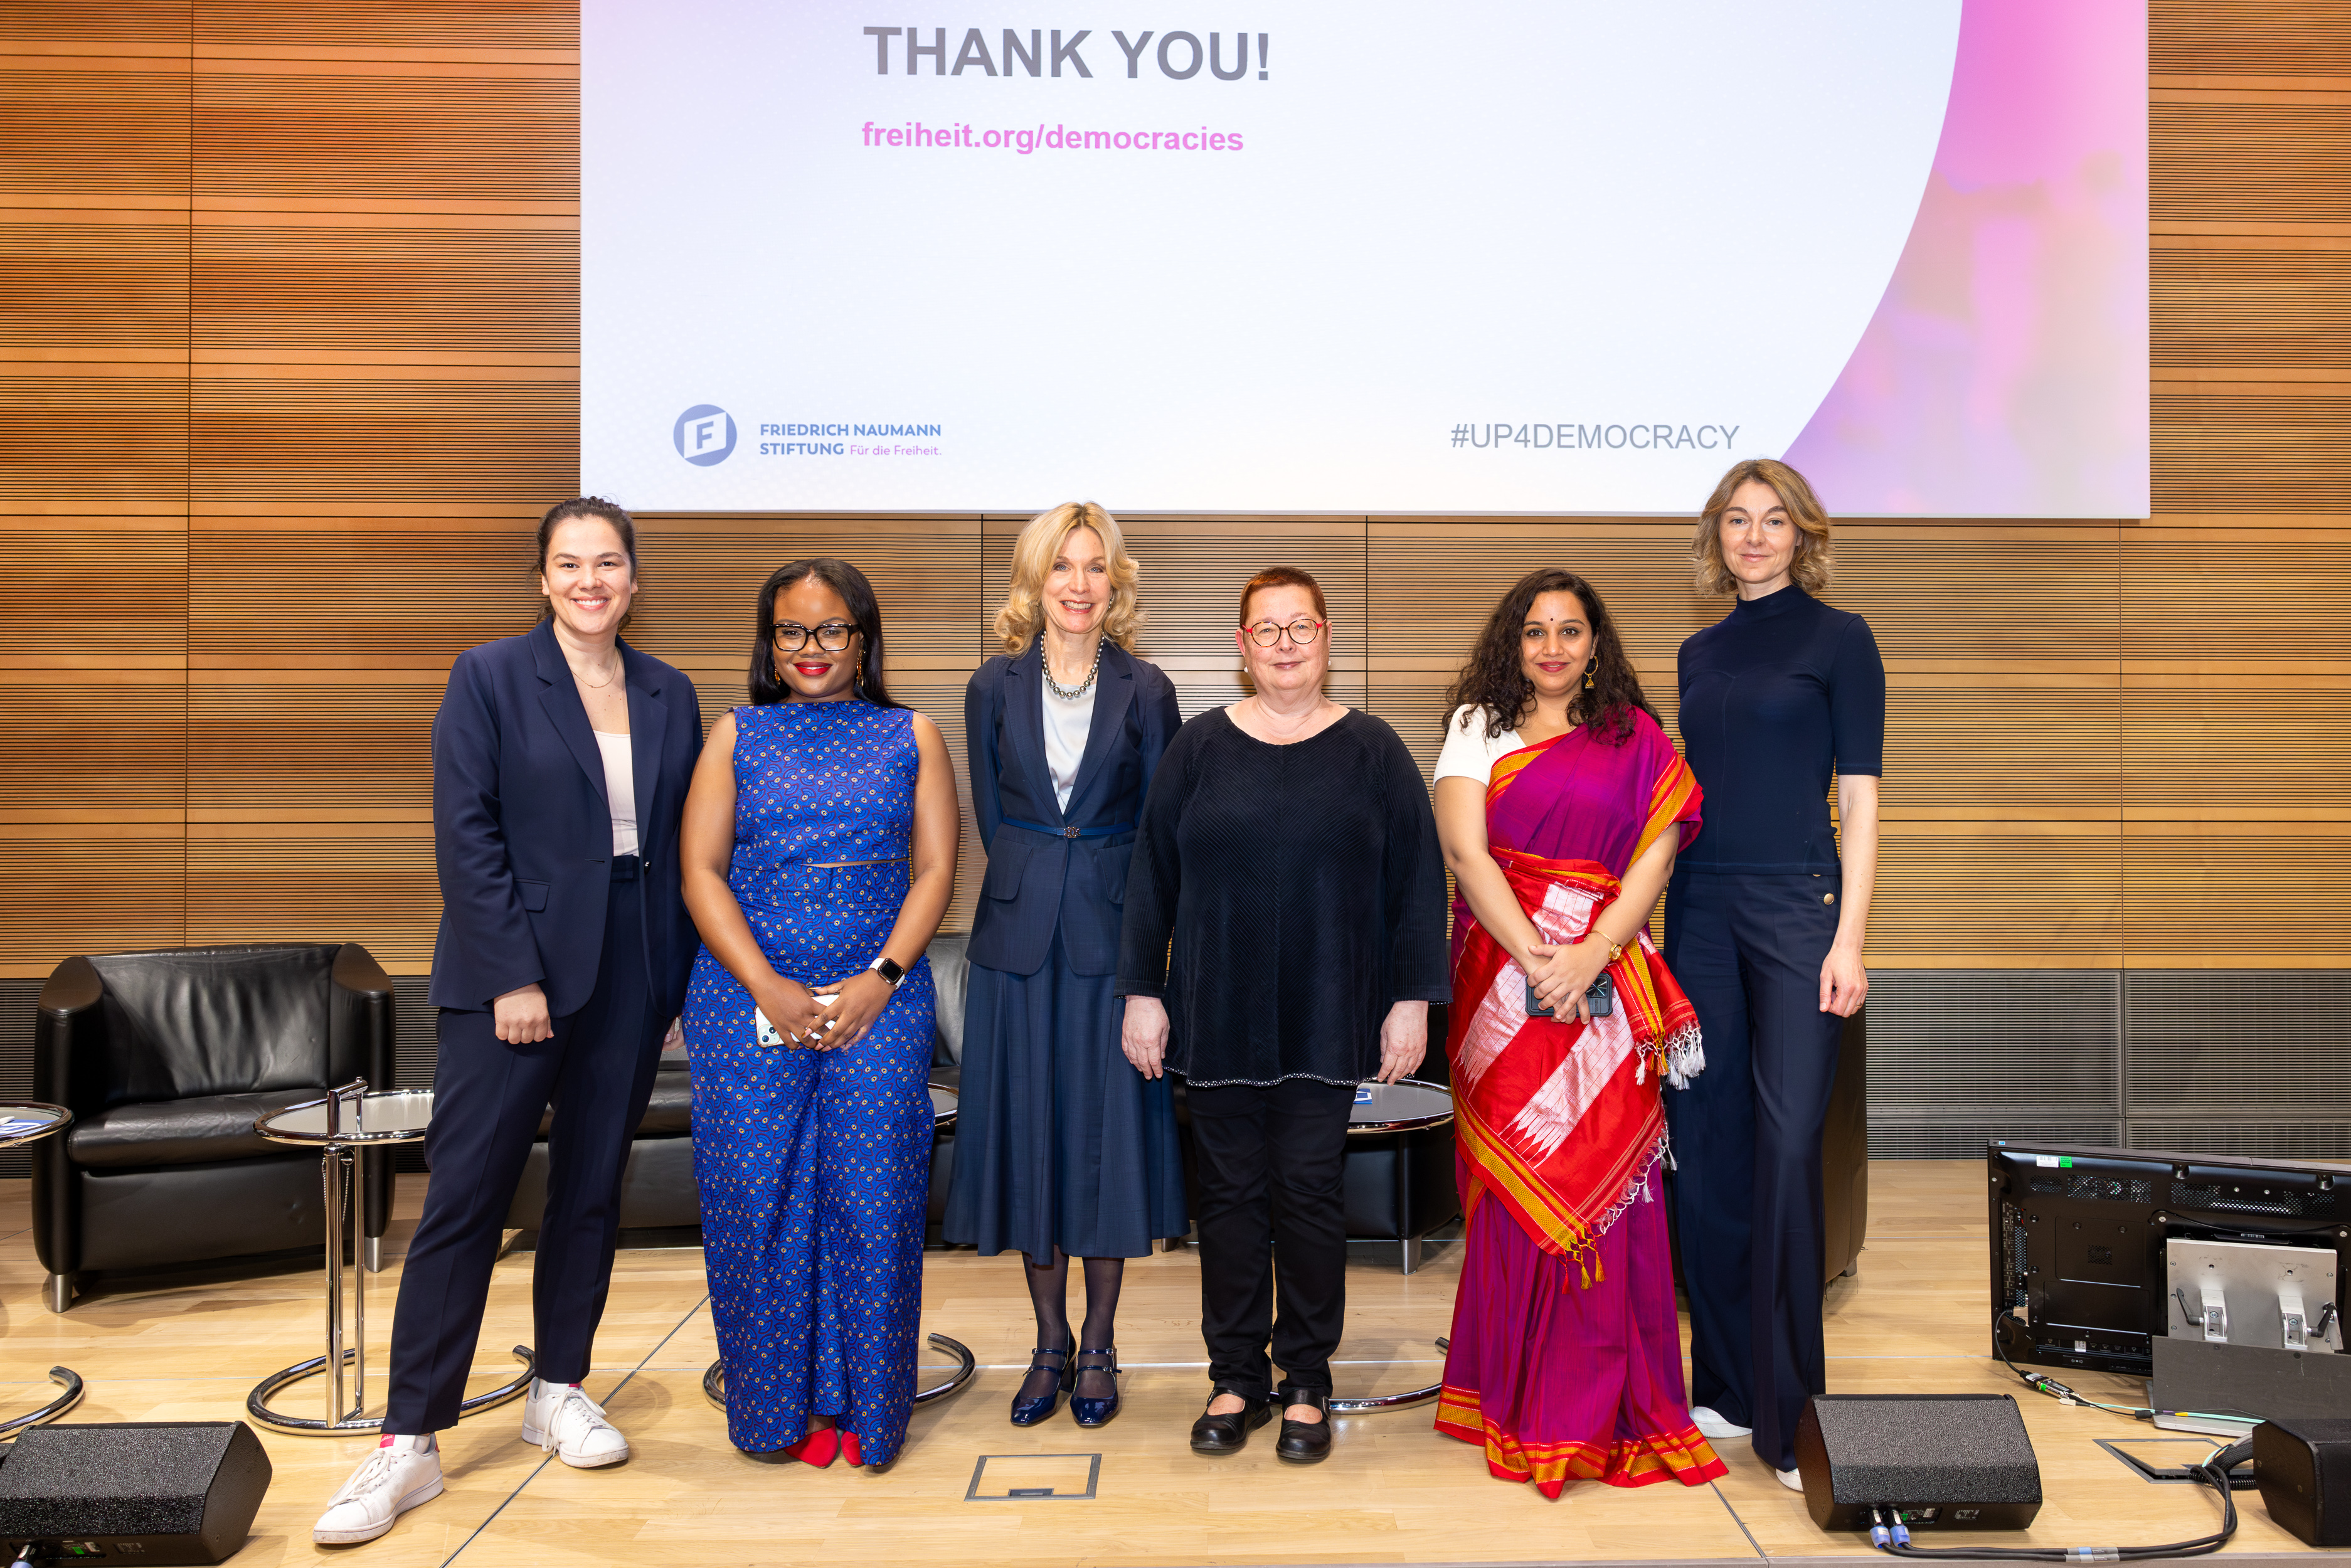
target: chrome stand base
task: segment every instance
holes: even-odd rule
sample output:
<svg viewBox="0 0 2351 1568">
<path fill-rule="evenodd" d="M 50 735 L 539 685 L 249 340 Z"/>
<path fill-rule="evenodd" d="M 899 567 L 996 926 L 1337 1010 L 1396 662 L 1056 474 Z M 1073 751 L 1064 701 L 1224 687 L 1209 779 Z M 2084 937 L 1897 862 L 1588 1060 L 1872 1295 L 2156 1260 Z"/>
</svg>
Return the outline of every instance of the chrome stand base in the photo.
<svg viewBox="0 0 2351 1568">
<path fill-rule="evenodd" d="M 64 1392 L 32 1412 L 0 1421 L 0 1442 L 12 1439 L 26 1428 L 53 1421 L 73 1410 L 80 1402 L 84 1394 L 84 1382 L 78 1375 L 63 1366 L 53 1366 L 48 1373 L 50 1379 L 62 1386 Z"/>
<path fill-rule="evenodd" d="M 45 1301 L 48 1311 L 56 1314 L 64 1314 L 69 1310 L 74 1294 L 72 1276 L 65 1274 L 47 1274 L 45 1282 Z"/>
<path fill-rule="evenodd" d="M 382 1238 L 378 1235 L 363 1238 L 363 1266 L 369 1273 L 379 1273 L 382 1271 Z"/>
<path fill-rule="evenodd" d="M 1441 1381 L 1424 1387 L 1395 1395 L 1343 1398 L 1332 1398 L 1327 1401 L 1326 1408 L 1332 1415 L 1353 1415 L 1404 1408 L 1426 1403 L 1439 1397 L 1443 1386 Z M 1441 1337 L 1433 1342 L 1439 1350 L 1449 1349 L 1449 1339 Z"/>
<path fill-rule="evenodd" d="M 917 1406 L 949 1397 L 965 1386 L 976 1375 L 976 1358 L 965 1344 L 944 1334 L 934 1333 L 927 1336 L 928 1344 L 956 1358 L 958 1366 L 944 1382 L 914 1393 L 912 1402 Z M 702 1381 L 706 1400 L 723 1412 L 726 1408 L 724 1358 L 711 1363 Z"/>
<path fill-rule="evenodd" d="M 246 1413 L 257 1423 L 277 1432 L 292 1435 L 340 1435 L 380 1432 L 383 1417 L 351 1413 L 331 1422 L 324 1418 L 290 1416 L 270 1408 L 268 1400 L 287 1385 L 327 1370 L 328 1358 L 321 1355 L 275 1373 L 256 1386 L 246 1399 Z M 506 1404 L 526 1393 L 534 1375 L 533 1353 L 529 1347 L 517 1345 L 511 1352 L 523 1367 L 520 1373 L 507 1383 L 461 1402 L 460 1419 Z M 347 1365 L 358 1355 L 356 1348 L 344 1349 L 342 1357 Z"/>
</svg>

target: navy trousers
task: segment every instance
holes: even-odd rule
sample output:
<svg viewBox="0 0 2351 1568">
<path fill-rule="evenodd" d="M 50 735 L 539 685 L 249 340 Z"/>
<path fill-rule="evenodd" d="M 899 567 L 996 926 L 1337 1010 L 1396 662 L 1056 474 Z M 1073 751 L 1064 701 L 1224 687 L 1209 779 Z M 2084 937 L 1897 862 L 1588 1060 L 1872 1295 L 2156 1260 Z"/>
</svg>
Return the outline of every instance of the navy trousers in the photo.
<svg viewBox="0 0 2351 1568">
<path fill-rule="evenodd" d="M 1844 1019 L 1819 1009 L 1819 975 L 1837 926 L 1835 874 L 1739 875 L 1677 871 L 1667 893 L 1665 960 L 1697 1009 L 1708 1066 L 1687 1090 L 1665 1094 L 1677 1168 L 1668 1186 L 1692 1326 L 1691 1401 L 1751 1428 L 1754 1451 L 1777 1469 L 1793 1468 L 1796 1426 L 1809 1396 L 1825 1391 L 1822 1316 L 1824 1220 L 1820 1149 Z"/>
<path fill-rule="evenodd" d="M 383 1431 L 409 1435 L 455 1427 L 475 1354 L 503 1226 L 543 1114 L 552 1102 L 548 1200 L 534 1264 L 534 1352 L 537 1375 L 551 1383 L 582 1382 L 590 1370 L 593 1338 L 606 1301 L 618 1229 L 620 1186 L 634 1131 L 645 1112 L 668 1019 L 655 1016 L 643 938 L 642 882 L 622 879 L 637 863 L 629 856 L 616 862 L 598 978 L 580 1010 L 552 1020 L 553 1038 L 524 1045 L 497 1040 L 492 1012 L 444 1009 L 439 1013 L 434 1115 L 424 1145 L 431 1179 L 422 1217 L 405 1259 L 392 1339 L 390 1387 Z"/>
</svg>

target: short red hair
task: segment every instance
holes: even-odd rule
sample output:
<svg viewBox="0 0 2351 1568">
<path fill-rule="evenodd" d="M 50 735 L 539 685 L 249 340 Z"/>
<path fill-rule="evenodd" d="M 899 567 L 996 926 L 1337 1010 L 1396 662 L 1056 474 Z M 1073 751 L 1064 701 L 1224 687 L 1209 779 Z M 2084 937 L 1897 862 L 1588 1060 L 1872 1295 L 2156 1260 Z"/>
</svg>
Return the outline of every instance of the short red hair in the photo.
<svg viewBox="0 0 2351 1568">
<path fill-rule="evenodd" d="M 1313 600 L 1318 619 L 1328 622 L 1327 605 L 1323 593 L 1315 579 L 1301 570 L 1287 567 L 1275 567 L 1259 571 L 1245 584 L 1240 595 L 1238 625 L 1245 627 L 1249 624 L 1249 608 L 1253 595 L 1261 590 L 1282 586 L 1294 586 L 1305 589 Z"/>
</svg>

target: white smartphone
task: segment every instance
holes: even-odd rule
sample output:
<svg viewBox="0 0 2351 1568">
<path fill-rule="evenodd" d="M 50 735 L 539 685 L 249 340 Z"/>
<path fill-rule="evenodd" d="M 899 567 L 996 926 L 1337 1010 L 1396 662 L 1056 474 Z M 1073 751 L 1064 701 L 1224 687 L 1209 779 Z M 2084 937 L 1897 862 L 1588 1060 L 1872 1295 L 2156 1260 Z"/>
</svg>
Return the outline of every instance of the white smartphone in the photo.
<svg viewBox="0 0 2351 1568">
<path fill-rule="evenodd" d="M 755 1039 L 758 1045 L 764 1047 L 778 1047 L 789 1043 L 761 1009 L 755 1006 Z M 838 1000 L 838 993 L 813 995 L 812 998 L 820 1006 L 828 1006 Z M 825 1020 L 821 1027 L 827 1033 L 839 1023 L 838 1017 Z"/>
</svg>

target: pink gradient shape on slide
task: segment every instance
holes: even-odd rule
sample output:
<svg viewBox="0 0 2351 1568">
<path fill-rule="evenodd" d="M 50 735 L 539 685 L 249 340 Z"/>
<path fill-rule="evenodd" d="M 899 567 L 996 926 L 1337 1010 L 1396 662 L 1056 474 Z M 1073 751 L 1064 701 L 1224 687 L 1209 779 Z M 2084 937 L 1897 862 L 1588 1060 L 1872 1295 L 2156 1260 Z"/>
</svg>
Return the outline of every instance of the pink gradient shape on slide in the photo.
<svg viewBox="0 0 2351 1568">
<path fill-rule="evenodd" d="M 1919 213 L 1882 301 L 1839 378 L 1785 456 L 1813 482 L 1833 514 L 2145 517 L 2148 508 L 2147 34 L 2145 0 L 1965 0 L 1949 107 Z"/>
</svg>

